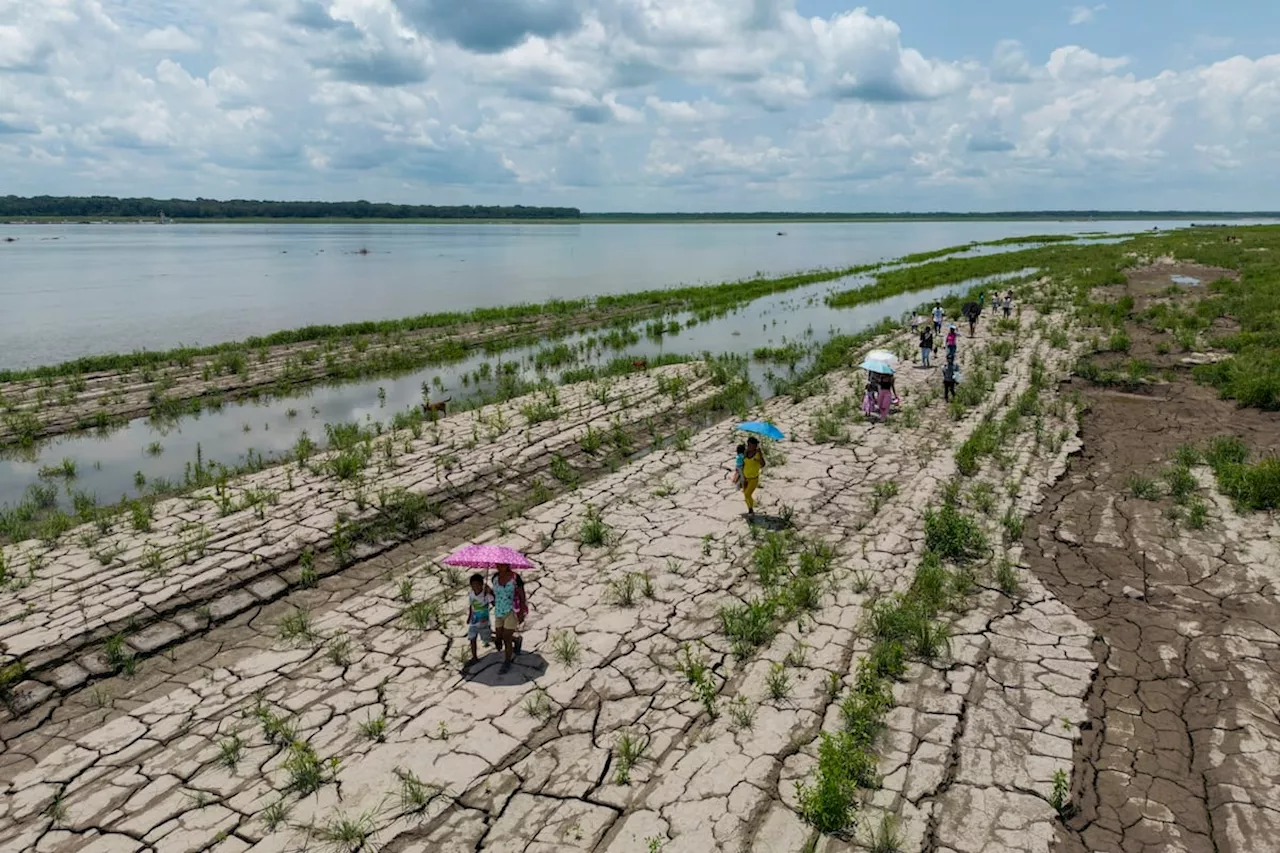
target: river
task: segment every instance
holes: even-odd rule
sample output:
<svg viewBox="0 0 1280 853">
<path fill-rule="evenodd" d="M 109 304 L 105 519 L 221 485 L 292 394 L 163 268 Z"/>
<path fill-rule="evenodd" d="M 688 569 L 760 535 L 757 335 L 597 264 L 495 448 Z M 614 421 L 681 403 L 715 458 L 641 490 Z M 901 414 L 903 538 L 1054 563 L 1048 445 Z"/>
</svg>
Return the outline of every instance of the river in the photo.
<svg viewBox="0 0 1280 853">
<path fill-rule="evenodd" d="M 224 224 L 0 225 L 0 368 L 14 369 L 62 362 L 86 355 L 219 343 L 306 325 L 397 318 L 415 314 L 738 279 L 760 273 L 777 274 L 820 267 L 846 267 L 957 244 L 1018 235 L 1104 231 L 1111 233 L 1178 227 L 1178 222 L 937 221 L 933 222 L 802 223 L 508 224 Z"/>
</svg>

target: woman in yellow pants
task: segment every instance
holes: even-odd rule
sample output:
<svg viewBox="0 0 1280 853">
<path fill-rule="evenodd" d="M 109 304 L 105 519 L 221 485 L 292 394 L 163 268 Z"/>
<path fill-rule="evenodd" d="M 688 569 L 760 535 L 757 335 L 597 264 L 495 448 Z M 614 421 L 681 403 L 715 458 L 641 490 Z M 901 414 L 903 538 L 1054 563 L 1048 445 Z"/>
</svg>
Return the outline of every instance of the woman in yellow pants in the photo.
<svg viewBox="0 0 1280 853">
<path fill-rule="evenodd" d="M 748 516 L 754 515 L 754 494 L 758 485 L 761 472 L 765 464 L 764 457 L 757 438 L 750 438 L 747 443 L 743 469 L 744 486 L 743 491 L 745 501 L 747 506 Z"/>
</svg>

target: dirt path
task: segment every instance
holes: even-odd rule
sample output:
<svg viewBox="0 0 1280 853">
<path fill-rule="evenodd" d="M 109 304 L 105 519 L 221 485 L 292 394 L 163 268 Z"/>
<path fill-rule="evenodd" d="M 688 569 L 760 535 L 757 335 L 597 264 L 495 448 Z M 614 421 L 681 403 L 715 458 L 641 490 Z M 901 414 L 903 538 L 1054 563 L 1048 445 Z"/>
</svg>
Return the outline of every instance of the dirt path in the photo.
<svg viewBox="0 0 1280 853">
<path fill-rule="evenodd" d="M 1090 725 L 1075 761 L 1079 811 L 1062 836 L 1060 851 L 1174 851 L 1236 853 L 1278 849 L 1280 814 L 1274 795 L 1280 783 L 1280 719 L 1275 712 L 1280 680 L 1280 525 L 1265 513 L 1242 518 L 1213 489 L 1209 472 L 1198 469 L 1202 495 L 1213 504 L 1206 529 L 1192 530 L 1165 517 L 1171 503 L 1133 498 L 1128 485 L 1134 476 L 1155 477 L 1182 444 L 1198 444 L 1229 429 L 1265 449 L 1280 433 L 1276 416 L 1236 409 L 1207 390 L 1180 380 L 1151 397 L 1094 390 L 1087 395 L 1090 411 L 1084 422 L 1084 452 L 1067 479 L 1052 490 L 1044 509 L 1027 527 L 1031 567 L 1053 593 L 1088 622 L 1098 636 L 1093 647 L 1101 668 L 1089 696 Z"/>
<path fill-rule="evenodd" d="M 487 534 L 533 553 L 543 570 L 531 577 L 535 609 L 519 665 L 504 676 L 492 656 L 466 677 L 459 677 L 458 578 L 437 568 L 440 551 L 358 577 L 351 569 L 325 582 L 353 581 L 346 595 L 330 587 L 325 607 L 255 619 L 170 648 L 160 682 L 116 677 L 61 701 L 76 708 L 6 742 L 8 793 L 0 809 L 0 844 L 16 850 L 283 850 L 308 845 L 357 850 L 361 838 L 386 850 L 799 850 L 813 835 L 794 812 L 794 781 L 808 775 L 819 731 L 836 724 L 836 698 L 870 645 L 857 629 L 874 597 L 906 588 L 923 546 L 922 515 L 957 469 L 952 452 L 988 416 L 1001 418 L 1026 386 L 1039 336 L 1024 329 L 988 402 L 954 423 L 942 412 L 935 371 L 903 370 L 898 386 L 909 411 L 894 427 L 849 424 L 847 444 L 817 443 L 810 438 L 818 420 L 859 391 L 837 375 L 824 394 L 798 404 L 777 400 L 764 409 L 793 439 L 776 447 L 762 490 L 766 514 L 799 523 L 797 549 L 822 541 L 837 549 L 816 611 L 783 624 L 758 653 L 739 661 L 722 630 L 719 609 L 757 597 L 756 537 L 741 519 L 740 498 L 726 485 L 732 441 L 723 424 L 530 510 L 508 527 Z M 1083 719 L 1088 632 L 1026 576 L 1010 598 L 986 575 L 955 629 L 952 660 L 913 666 L 899 690 L 882 759 L 885 784 L 867 808 L 903 815 L 906 850 L 977 851 L 995 831 L 1015 849 L 1040 850 L 1054 829 L 1047 785 L 1076 736 L 1061 721 Z M 977 475 L 1001 495 L 978 511 L 993 534 L 1005 509 L 1030 510 L 1063 463 L 1070 441 L 1049 450 L 1029 426 Z M 995 341 L 983 330 L 963 353 L 972 365 Z M 701 660 L 710 692 L 695 692 L 684 673 Z M 884 500 L 875 487 L 891 481 L 898 495 Z M 823 851 L 848 849 L 844 842 L 820 839 Z M 627 743 L 646 745 L 627 767 Z M 97 709 L 84 696 L 95 691 L 106 698 Z M 1051 433 L 1068 426 L 1045 414 Z M 889 526 L 872 536 L 866 522 Z"/>
</svg>

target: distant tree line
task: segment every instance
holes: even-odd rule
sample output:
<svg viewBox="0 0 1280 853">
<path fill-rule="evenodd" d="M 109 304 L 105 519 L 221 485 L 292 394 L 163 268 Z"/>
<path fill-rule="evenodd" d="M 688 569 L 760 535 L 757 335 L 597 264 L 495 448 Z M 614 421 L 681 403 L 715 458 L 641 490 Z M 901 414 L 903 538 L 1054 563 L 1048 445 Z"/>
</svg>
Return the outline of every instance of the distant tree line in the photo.
<svg viewBox="0 0 1280 853">
<path fill-rule="evenodd" d="M 767 212 L 642 213 L 612 212 L 584 213 L 581 218 L 590 221 L 695 221 L 699 220 L 780 222 L 784 221 L 935 220 L 964 219 L 1005 221 L 1016 220 L 1048 220 L 1183 219 L 1197 217 L 1212 219 L 1253 218 L 1273 218 L 1280 216 L 1278 212 L 1247 211 L 1115 210 L 1045 210 L 1041 211 L 967 212 L 936 211 L 932 212 Z"/>
<path fill-rule="evenodd" d="M 106 196 L 74 197 L 41 196 L 26 198 L 9 195 L 0 197 L 0 218 L 43 217 L 88 219 L 101 218 L 157 218 L 162 213 L 171 219 L 246 219 L 250 218 L 313 219 L 327 218 L 364 219 L 579 219 L 582 211 L 572 207 L 402 205 L 363 201 L 339 202 L 292 202 L 249 200 L 119 198 Z"/>
</svg>

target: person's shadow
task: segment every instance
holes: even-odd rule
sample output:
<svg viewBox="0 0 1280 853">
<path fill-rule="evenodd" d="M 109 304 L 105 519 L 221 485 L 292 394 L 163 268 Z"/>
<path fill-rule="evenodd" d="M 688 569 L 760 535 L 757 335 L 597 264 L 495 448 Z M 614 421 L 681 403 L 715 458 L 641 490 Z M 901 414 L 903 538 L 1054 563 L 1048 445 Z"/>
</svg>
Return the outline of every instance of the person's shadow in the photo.
<svg viewBox="0 0 1280 853">
<path fill-rule="evenodd" d="M 760 527 L 772 531 L 781 531 L 787 529 L 790 525 L 787 521 L 780 517 L 759 513 L 752 515 L 744 515 L 748 524 L 756 527 Z"/>
<path fill-rule="evenodd" d="M 501 651 L 491 650 L 486 654 L 481 655 L 477 661 L 461 673 L 463 680 L 489 687 L 512 687 L 524 685 L 535 681 L 547 672 L 548 663 L 538 652 L 527 652 L 517 655 L 509 671 L 505 675 L 501 672 L 503 657 Z"/>
</svg>

